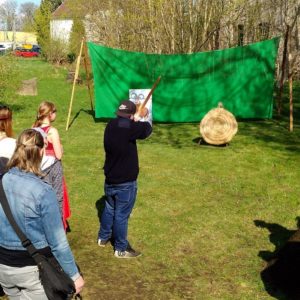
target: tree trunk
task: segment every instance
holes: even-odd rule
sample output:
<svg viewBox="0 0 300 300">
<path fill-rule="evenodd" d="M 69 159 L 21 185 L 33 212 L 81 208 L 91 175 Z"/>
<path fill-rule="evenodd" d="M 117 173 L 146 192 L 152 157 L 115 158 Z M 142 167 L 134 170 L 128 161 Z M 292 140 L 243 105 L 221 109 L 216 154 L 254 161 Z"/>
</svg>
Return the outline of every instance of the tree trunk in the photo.
<svg viewBox="0 0 300 300">
<path fill-rule="evenodd" d="M 293 78 L 292 73 L 290 73 L 289 78 L 289 95 L 290 111 L 290 122 L 289 131 L 292 132 L 293 130 Z"/>
<path fill-rule="evenodd" d="M 215 34 L 214 35 L 214 50 L 218 50 L 220 47 L 220 25 L 216 30 Z"/>
<path fill-rule="evenodd" d="M 282 110 L 282 98 L 284 83 L 287 59 L 287 50 L 289 37 L 290 29 L 289 25 L 287 25 L 285 37 L 284 41 L 283 52 L 282 63 L 281 72 L 281 76 L 279 89 L 277 105 L 278 106 L 277 109 L 278 114 L 280 117 Z"/>
</svg>

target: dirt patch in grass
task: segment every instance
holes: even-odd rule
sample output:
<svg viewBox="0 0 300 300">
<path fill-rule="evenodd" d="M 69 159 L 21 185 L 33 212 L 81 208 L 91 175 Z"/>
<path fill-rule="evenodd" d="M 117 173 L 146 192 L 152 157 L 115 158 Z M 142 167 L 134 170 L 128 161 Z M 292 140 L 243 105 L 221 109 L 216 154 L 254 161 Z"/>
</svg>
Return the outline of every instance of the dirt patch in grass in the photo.
<svg viewBox="0 0 300 300">
<path fill-rule="evenodd" d="M 86 286 L 83 295 L 84 299 L 139 299 L 195 299 L 196 294 L 194 281 L 198 274 L 187 276 L 181 274 L 170 276 L 170 271 L 168 266 L 160 262 L 155 262 L 153 258 L 143 256 L 136 259 L 118 259 L 113 257 L 113 253 L 109 246 L 88 255 L 80 255 L 81 258 L 79 264 L 83 271 L 86 282 Z"/>
<path fill-rule="evenodd" d="M 22 81 L 22 85 L 18 92 L 17 91 L 18 95 L 27 96 L 36 96 L 38 94 L 37 91 L 37 78 L 33 78 L 31 79 Z"/>
</svg>

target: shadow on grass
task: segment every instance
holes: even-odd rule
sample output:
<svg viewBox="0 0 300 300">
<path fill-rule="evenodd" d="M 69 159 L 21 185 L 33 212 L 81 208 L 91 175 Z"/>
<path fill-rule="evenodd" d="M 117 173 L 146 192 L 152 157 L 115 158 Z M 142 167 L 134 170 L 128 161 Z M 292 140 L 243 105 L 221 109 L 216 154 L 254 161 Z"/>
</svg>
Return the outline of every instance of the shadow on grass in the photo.
<svg viewBox="0 0 300 300">
<path fill-rule="evenodd" d="M 234 142 L 234 147 L 244 144 L 256 142 L 260 144 L 264 143 L 264 147 L 270 148 L 276 150 L 286 150 L 296 154 L 300 149 L 300 127 L 295 127 L 294 133 L 287 130 L 287 123 L 283 122 L 279 123 L 275 120 L 248 120 L 240 120 L 238 124 L 239 128 L 237 135 L 230 141 L 229 146 Z M 201 137 L 199 135 L 199 123 L 154 123 L 152 136 L 144 141 L 140 141 L 140 143 L 168 145 L 177 149 L 183 149 L 197 146 Z M 204 142 L 200 146 L 218 148 L 218 147 L 222 148 L 229 145 L 221 145 L 217 146 L 209 145 Z M 110 119 L 96 119 L 96 122 L 103 123 L 107 122 Z"/>
<path fill-rule="evenodd" d="M 227 144 L 214 146 L 206 143 L 202 139 L 201 146 L 216 148 L 222 148 L 227 146 L 234 142 L 234 146 L 239 145 L 238 138 L 245 138 L 252 143 L 256 141 L 259 143 L 264 143 L 264 146 L 275 150 L 284 148 L 288 151 L 296 153 L 296 152 L 300 151 L 300 132 L 299 128 L 295 128 L 295 131 L 291 133 L 287 129 L 287 122 L 278 123 L 276 120 L 258 120 L 248 119 L 246 120 L 239 120 L 238 124 L 239 128 L 237 135 Z M 168 145 L 174 148 L 179 149 L 194 147 L 198 145 L 201 138 L 199 135 L 199 123 L 158 123 L 154 122 L 153 127 L 153 132 L 150 138 L 144 141 L 140 141 L 140 143 Z M 112 119 L 106 118 L 94 118 L 95 123 L 106 123 Z M 244 144 L 244 140 L 240 143 Z"/>
<path fill-rule="evenodd" d="M 285 150 L 296 153 L 300 150 L 300 134 L 299 127 L 295 128 L 294 132 L 289 132 L 285 123 L 280 124 L 274 120 L 265 120 L 263 121 L 257 121 L 253 122 L 241 121 L 239 123 L 239 130 L 237 135 L 241 137 L 246 137 L 250 141 L 256 141 L 261 144 L 264 143 L 264 147 L 270 148 L 276 150 Z"/>
<path fill-rule="evenodd" d="M 283 108 L 281 116 L 278 116 L 275 108 L 273 111 L 273 119 L 237 119 L 239 128 L 237 136 L 232 139 L 238 142 L 240 137 L 245 138 L 253 143 L 253 142 L 264 143 L 264 146 L 277 150 L 280 149 L 285 149 L 296 154 L 300 149 L 300 82 L 295 82 L 294 89 L 294 109 L 293 113 L 294 119 L 294 132 L 289 132 L 289 96 L 288 85 L 285 85 L 283 103 Z M 161 123 L 154 122 L 153 127 L 153 133 L 150 138 L 146 140 L 146 144 L 165 144 L 177 149 L 191 147 L 195 147 L 199 140 L 199 124 L 202 118 L 199 118 L 199 122 L 185 123 Z M 107 123 L 111 118 L 96 118 L 94 115 L 94 123 Z"/>
<path fill-rule="evenodd" d="M 270 242 L 275 245 L 275 249 L 273 252 L 269 251 L 260 251 L 258 255 L 267 262 L 267 265 L 261 273 L 261 277 L 267 292 L 274 297 L 281 300 L 286 299 L 293 300 L 300 299 L 300 278 L 299 274 L 300 268 L 300 229 L 296 230 L 290 230 L 276 223 L 269 223 L 259 220 L 255 220 L 254 222 L 257 227 L 267 228 L 270 233 Z M 297 219 L 299 229 L 299 216 Z"/>
<path fill-rule="evenodd" d="M 106 197 L 107 196 L 103 195 L 96 201 L 95 206 L 97 210 L 97 212 L 99 223 L 101 222 L 101 218 L 103 211 L 105 207 L 105 203 Z"/>
<path fill-rule="evenodd" d="M 205 141 L 202 137 L 196 137 L 198 138 L 194 138 L 192 141 L 200 146 L 207 146 L 219 148 L 223 148 L 230 145 L 228 144 L 230 143 L 228 143 L 217 145 L 210 144 Z"/>
<path fill-rule="evenodd" d="M 300 149 L 300 105 L 299 101 L 300 97 L 300 84 L 295 88 L 294 99 L 295 97 L 294 110 L 294 132 L 289 132 L 289 118 L 288 91 L 285 87 L 285 97 L 283 100 L 283 107 L 282 116 L 277 116 L 276 110 L 272 111 L 274 115 L 273 119 L 238 119 L 238 126 L 239 128 L 237 134 L 233 139 L 235 143 L 234 146 L 244 145 L 249 141 L 250 144 L 257 143 L 264 144 L 264 147 L 282 151 L 287 150 L 296 155 Z M 199 140 L 199 124 L 198 122 L 186 123 L 160 123 L 154 122 L 153 127 L 153 133 L 150 138 L 145 141 L 148 144 L 156 144 L 167 145 L 178 149 L 191 147 L 195 147 Z M 93 115 L 95 123 L 107 123 L 111 118 L 96 118 Z M 214 146 L 203 143 L 201 145 L 214 147 Z M 223 145 L 218 147 L 224 147 Z"/>
<path fill-rule="evenodd" d="M 87 113 L 88 114 L 94 117 L 94 112 L 95 111 L 91 110 L 80 109 L 75 115 L 69 124 L 68 130 L 70 128 L 75 121 L 79 116 L 81 112 Z"/>
<path fill-rule="evenodd" d="M 99 223 L 99 225 L 101 221 L 101 217 L 105 207 L 105 203 L 106 197 L 107 196 L 103 195 L 96 201 L 95 206 L 97 210 L 97 212 Z M 109 240 L 110 243 L 113 248 L 114 246 L 114 239 L 112 236 Z M 112 234 L 113 236 L 113 233 Z"/>
<path fill-rule="evenodd" d="M 197 123 L 154 123 L 153 128 L 153 133 L 149 139 L 147 139 L 147 144 L 163 144 L 170 145 L 171 147 L 179 149 L 189 147 L 194 147 L 197 142 L 197 138 L 199 131 L 198 126 L 200 125 Z"/>
</svg>

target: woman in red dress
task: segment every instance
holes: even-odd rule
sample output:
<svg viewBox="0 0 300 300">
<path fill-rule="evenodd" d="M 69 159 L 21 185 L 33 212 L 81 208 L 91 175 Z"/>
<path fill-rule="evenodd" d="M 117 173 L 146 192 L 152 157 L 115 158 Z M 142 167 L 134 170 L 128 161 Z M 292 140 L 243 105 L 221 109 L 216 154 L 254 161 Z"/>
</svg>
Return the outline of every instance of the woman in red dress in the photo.
<svg viewBox="0 0 300 300">
<path fill-rule="evenodd" d="M 44 101 L 39 106 L 36 121 L 33 126 L 43 131 L 47 136 L 47 145 L 44 157 L 41 166 L 42 170 L 45 175 L 44 179 L 49 182 L 55 190 L 59 204 L 61 214 L 65 230 L 67 230 L 68 226 L 67 219 L 71 216 L 67 190 L 63 174 L 61 159 L 63 155 L 63 150 L 60 139 L 59 134 L 57 129 L 50 124 L 55 121 L 57 111 L 55 106 L 52 102 Z"/>
</svg>

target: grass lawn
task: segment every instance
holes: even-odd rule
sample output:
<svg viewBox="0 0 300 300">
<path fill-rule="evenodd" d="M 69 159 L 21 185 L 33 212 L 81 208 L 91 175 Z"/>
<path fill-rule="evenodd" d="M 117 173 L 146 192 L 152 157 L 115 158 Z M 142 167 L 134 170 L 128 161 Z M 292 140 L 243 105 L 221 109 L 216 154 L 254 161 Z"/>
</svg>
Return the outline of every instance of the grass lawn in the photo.
<svg viewBox="0 0 300 300">
<path fill-rule="evenodd" d="M 22 79 L 38 78 L 38 96 L 16 96 L 12 99 L 3 99 L 14 111 L 14 128 L 16 135 L 23 129 L 30 127 L 34 121 L 38 104 L 45 99 L 55 102 L 58 109 L 56 126 L 59 130 L 64 148 L 63 164 L 71 201 L 72 215 L 70 220 L 71 232 L 67 235 L 73 251 L 85 277 L 86 285 L 83 294 L 84 300 L 109 299 L 250 299 L 273 299 L 268 293 L 259 274 L 266 264 L 261 253 L 270 253 L 279 248 L 297 227 L 296 219 L 300 214 L 299 196 L 300 166 L 300 85 L 295 85 L 295 124 L 293 133 L 288 132 L 287 117 L 270 120 L 239 122 L 239 131 L 228 147 L 199 146 L 195 141 L 199 136 L 199 124 L 154 124 L 154 131 L 150 139 L 138 143 L 140 164 L 139 187 L 137 201 L 129 223 L 129 240 L 132 246 L 143 253 L 143 257 L 133 260 L 119 260 L 113 257 L 112 247 L 99 248 L 96 243 L 99 226 L 99 212 L 103 203 L 103 170 L 104 154 L 102 141 L 105 123 L 95 121 L 91 112 L 87 88 L 83 86 L 76 86 L 70 129 L 66 133 L 65 129 L 72 85 L 66 82 L 67 69 L 52 66 L 38 59 L 20 59 L 19 63 Z M 277 224 L 282 231 L 275 232 L 269 224 Z"/>
</svg>

